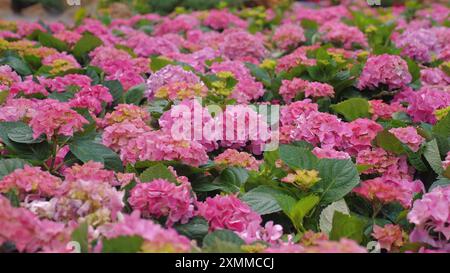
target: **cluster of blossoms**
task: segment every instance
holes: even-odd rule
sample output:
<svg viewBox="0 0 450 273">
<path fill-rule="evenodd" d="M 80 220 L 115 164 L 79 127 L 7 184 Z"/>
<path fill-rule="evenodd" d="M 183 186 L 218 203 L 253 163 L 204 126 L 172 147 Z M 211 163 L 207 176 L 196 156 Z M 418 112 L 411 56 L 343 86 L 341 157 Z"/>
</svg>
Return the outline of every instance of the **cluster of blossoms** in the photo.
<svg viewBox="0 0 450 273">
<path fill-rule="evenodd" d="M 283 80 L 280 89 L 280 94 L 283 98 L 285 102 L 291 102 L 298 94 L 303 93 L 305 97 L 328 97 L 326 96 L 333 97 L 334 95 L 334 91 L 331 85 L 318 82 L 311 82 L 297 78 L 290 81 L 288 80 Z"/>
<path fill-rule="evenodd" d="M 275 9 L 264 7 L 195 11 L 180 8 L 169 15 L 140 14 L 107 20 L 80 17 L 80 23 L 0 21 L 0 252 L 70 252 L 73 235 L 86 234 L 87 252 L 110 251 L 111 242 L 132 240 L 137 252 L 193 252 L 217 250 L 224 245 L 239 252 L 367 253 L 366 242 L 377 241 L 382 252 L 450 252 L 450 155 L 448 139 L 450 104 L 450 32 L 447 24 L 450 9 L 444 5 L 421 3 L 417 7 L 369 8 L 364 1 L 345 1 L 338 5 L 320 1 L 309 6 L 301 2 Z M 339 221 L 359 222 L 363 228 L 351 230 L 353 240 L 342 234 Z"/>
<path fill-rule="evenodd" d="M 372 89 L 380 87 L 380 85 L 386 85 L 389 90 L 391 90 L 405 87 L 411 82 L 412 78 L 411 74 L 409 72 L 407 63 L 401 57 L 387 54 L 383 54 L 381 55 L 369 57 L 364 67 L 358 82 L 358 88 L 363 89 L 367 88 Z"/>
</svg>

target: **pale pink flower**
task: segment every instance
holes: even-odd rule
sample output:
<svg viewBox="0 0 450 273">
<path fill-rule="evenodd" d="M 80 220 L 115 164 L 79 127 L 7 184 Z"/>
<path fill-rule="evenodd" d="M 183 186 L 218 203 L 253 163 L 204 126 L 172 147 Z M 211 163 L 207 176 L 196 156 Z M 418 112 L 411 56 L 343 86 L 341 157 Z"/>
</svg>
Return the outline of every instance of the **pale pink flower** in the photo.
<svg viewBox="0 0 450 273">
<path fill-rule="evenodd" d="M 222 153 L 218 155 L 214 158 L 214 162 L 219 165 L 231 166 L 235 166 L 245 168 L 249 170 L 257 171 L 259 167 L 260 163 L 259 161 L 254 158 L 251 154 L 244 152 L 240 152 L 234 149 L 227 149 Z"/>
<path fill-rule="evenodd" d="M 165 253 L 170 252 L 188 252 L 191 248 L 189 239 L 178 234 L 174 229 L 170 228 L 166 229 L 150 220 L 141 219 L 138 210 L 129 215 L 124 215 L 124 219 L 120 222 L 112 223 L 104 225 L 99 228 L 100 233 L 109 239 L 115 238 L 121 236 L 139 236 L 143 238 L 144 242 L 142 247 L 142 251 L 147 252 L 161 252 Z"/>
<path fill-rule="evenodd" d="M 43 171 L 38 167 L 31 167 L 27 165 L 22 169 L 17 169 L 10 174 L 4 177 L 0 182 L 0 192 L 6 193 L 12 190 L 17 192 L 22 200 L 29 195 L 33 195 L 37 197 L 51 197 L 59 193 L 61 189 L 62 180 L 58 178 L 45 171 Z"/>
<path fill-rule="evenodd" d="M 385 249 L 389 251 L 393 248 L 397 248 L 401 247 L 404 243 L 403 240 L 403 236 L 401 227 L 398 225 L 388 224 L 383 227 L 377 226 L 379 225 L 374 225 L 373 230 L 372 236 L 377 240 L 380 245 L 380 247 Z"/>
</svg>

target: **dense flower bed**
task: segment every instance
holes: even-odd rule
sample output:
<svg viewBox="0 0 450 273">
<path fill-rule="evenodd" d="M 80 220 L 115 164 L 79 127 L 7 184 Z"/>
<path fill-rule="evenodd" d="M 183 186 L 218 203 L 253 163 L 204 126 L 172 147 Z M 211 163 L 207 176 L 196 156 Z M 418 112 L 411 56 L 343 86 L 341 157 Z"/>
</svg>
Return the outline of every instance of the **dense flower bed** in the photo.
<svg viewBox="0 0 450 273">
<path fill-rule="evenodd" d="M 284 9 L 248 8 L 236 10 L 227 8 L 192 12 L 178 10 L 170 15 L 144 14 L 125 19 L 83 18 L 81 12 L 71 26 L 56 22 L 0 21 L 0 252 L 296 252 L 450 252 L 450 9 L 442 5 L 409 3 L 391 8 L 370 8 L 365 1 L 347 1 L 341 5 L 310 6 L 297 3 Z"/>
</svg>

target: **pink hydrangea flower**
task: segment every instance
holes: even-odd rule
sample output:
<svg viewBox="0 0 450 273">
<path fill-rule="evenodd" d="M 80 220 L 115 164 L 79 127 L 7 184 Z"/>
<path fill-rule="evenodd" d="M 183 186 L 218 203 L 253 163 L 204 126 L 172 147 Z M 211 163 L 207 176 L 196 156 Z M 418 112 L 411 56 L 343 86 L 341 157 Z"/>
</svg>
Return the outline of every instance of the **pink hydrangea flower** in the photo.
<svg viewBox="0 0 450 273">
<path fill-rule="evenodd" d="M 209 197 L 203 202 L 198 202 L 198 214 L 203 217 L 209 222 L 210 230 L 213 231 L 219 229 L 229 229 L 238 232 L 243 232 L 251 225 L 255 223 L 259 226 L 262 220 L 259 214 L 255 212 L 246 204 L 233 195 L 221 196 L 217 194 L 214 198 Z"/>
<path fill-rule="evenodd" d="M 222 54 L 231 60 L 252 62 L 253 63 L 257 63 L 261 60 L 267 55 L 267 51 L 264 46 L 263 41 L 257 37 L 243 30 L 231 29 L 223 32 L 223 41 L 219 45 L 219 49 Z"/>
<path fill-rule="evenodd" d="M 210 10 L 208 13 L 207 17 L 204 19 L 203 23 L 204 25 L 216 30 L 223 30 L 231 27 L 235 27 L 245 29 L 247 28 L 248 23 L 235 15 L 231 13 L 227 10 Z"/>
<path fill-rule="evenodd" d="M 424 141 L 425 139 L 417 133 L 417 131 L 414 127 L 408 126 L 409 127 L 401 128 L 393 128 L 388 131 L 393 134 L 398 139 L 403 143 L 407 145 L 412 151 L 417 152 Z"/>
<path fill-rule="evenodd" d="M 261 97 L 265 93 L 262 83 L 258 82 L 251 74 L 249 69 L 241 62 L 233 61 L 225 61 L 220 63 L 214 63 L 211 67 L 211 72 L 215 73 L 224 72 L 231 72 L 235 78 L 238 82 L 234 88 L 230 98 L 236 99 L 237 103 L 248 103 L 252 100 L 255 100 Z"/>
<path fill-rule="evenodd" d="M 134 139 L 131 139 L 128 145 L 120 151 L 120 155 L 123 161 L 135 163 L 138 159 L 142 161 L 149 160 L 155 161 L 166 160 L 178 160 L 186 164 L 194 166 L 198 166 L 207 162 L 208 156 L 204 147 L 199 142 L 192 140 L 187 140 L 183 139 L 177 140 L 169 133 L 162 131 L 151 131 L 145 133 Z"/>
<path fill-rule="evenodd" d="M 200 25 L 200 21 L 193 15 L 189 14 L 181 14 L 172 19 L 165 17 L 162 22 L 155 26 L 153 33 L 158 36 L 161 36 L 168 33 L 173 33 L 186 32 L 196 28 Z"/>
<path fill-rule="evenodd" d="M 303 46 L 298 48 L 294 51 L 291 53 L 282 57 L 277 60 L 276 72 L 287 71 L 299 65 L 312 66 L 316 64 L 316 59 L 310 58 L 308 57 L 307 52 L 308 50 L 312 50 L 317 48 L 319 46 Z"/>
<path fill-rule="evenodd" d="M 54 37 L 63 41 L 71 45 L 72 45 L 76 44 L 78 40 L 83 36 L 73 31 L 67 30 L 61 30 L 54 34 Z"/>
<path fill-rule="evenodd" d="M 85 219 L 91 224 L 95 226 L 108 222 L 116 220 L 119 212 L 124 208 L 123 200 L 124 192 L 119 192 L 106 181 L 99 181 L 98 179 L 90 180 L 78 180 L 74 181 L 65 181 L 62 188 L 62 192 L 57 196 L 51 199 L 48 203 L 48 207 L 45 212 L 52 219 L 58 221 L 69 221 L 81 219 Z"/>
<path fill-rule="evenodd" d="M 93 113 L 98 114 L 103 110 L 103 103 L 108 104 L 112 102 L 113 98 L 108 88 L 101 85 L 96 85 L 91 87 L 86 87 L 77 92 L 73 98 L 69 100 L 69 105 L 74 108 L 86 108 Z"/>
<path fill-rule="evenodd" d="M 122 122 L 126 121 L 134 123 L 138 126 L 143 122 L 147 122 L 150 118 L 150 114 L 146 110 L 141 108 L 138 106 L 131 104 L 118 104 L 114 109 L 114 111 L 105 115 L 104 120 L 105 125 L 111 125 Z"/>
<path fill-rule="evenodd" d="M 32 95 L 39 94 L 45 96 L 49 94 L 45 87 L 41 84 L 37 82 L 34 81 L 32 76 L 28 76 L 25 80 L 21 82 L 17 82 L 11 85 L 10 90 L 10 96 L 14 97 L 19 94 L 21 93 L 25 95 Z"/>
<path fill-rule="evenodd" d="M 14 71 L 12 69 L 9 65 L 1 65 L 0 68 L 0 91 L 6 90 L 10 86 L 15 83 L 17 83 L 21 81 L 21 79 L 19 75 Z"/>
<path fill-rule="evenodd" d="M 86 119 L 68 106 L 69 105 L 52 100 L 48 100 L 39 107 L 30 122 L 30 125 L 33 130 L 33 137 L 36 138 L 43 134 L 45 134 L 49 140 L 55 135 L 73 136 L 74 132 L 83 130 L 83 125 L 89 123 Z"/>
<path fill-rule="evenodd" d="M 408 29 L 404 32 L 398 37 L 394 40 L 397 47 L 402 49 L 402 54 L 420 62 L 430 62 L 432 58 L 432 52 L 437 50 L 438 41 L 435 32 L 431 29 L 419 28 L 421 29 Z"/>
<path fill-rule="evenodd" d="M 146 96 L 150 99 L 154 97 L 163 98 L 168 98 L 172 100 L 177 99 L 193 98 L 199 96 L 206 96 L 207 88 L 197 75 L 190 71 L 185 70 L 180 66 L 168 65 L 150 76 L 147 82 L 147 87 Z"/>
<path fill-rule="evenodd" d="M 391 177 L 397 177 L 402 178 L 411 179 L 413 170 L 413 168 L 408 166 L 407 161 L 405 156 L 398 157 L 391 154 L 387 152 L 381 148 L 375 148 L 373 149 L 369 149 L 363 150 L 358 152 L 356 159 L 356 164 L 367 165 L 370 167 L 362 173 L 366 174 L 370 174 L 374 173 L 387 175 Z"/>
<path fill-rule="evenodd" d="M 386 176 L 382 176 L 384 177 L 380 177 L 368 180 L 362 182 L 360 186 L 354 189 L 353 188 L 353 192 L 363 197 L 371 202 L 379 202 L 383 204 L 391 203 L 396 202 L 400 203 L 403 207 L 408 208 L 411 206 L 414 195 L 423 191 L 424 187 L 421 181 L 417 180 L 412 182 L 405 179 L 393 178 Z"/>
<path fill-rule="evenodd" d="M 4 105 L 0 107 L 0 121 L 8 121 L 10 122 L 24 120 L 28 120 L 35 114 L 38 102 L 34 100 L 23 98 L 19 98 L 17 99 L 8 99 Z"/>
<path fill-rule="evenodd" d="M 164 253 L 171 252 L 187 252 L 191 249 L 191 245 L 189 239 L 178 234 L 174 229 L 170 228 L 166 229 L 150 220 L 141 219 L 138 210 L 129 215 L 124 215 L 124 219 L 119 222 L 107 224 L 100 227 L 99 229 L 102 235 L 109 239 L 121 236 L 141 236 L 144 240 L 142 251 L 147 252 L 160 252 Z"/>
<path fill-rule="evenodd" d="M 401 227 L 398 225 L 390 224 L 388 224 L 383 227 L 377 226 L 379 225 L 374 225 L 373 230 L 372 236 L 377 240 L 380 245 L 380 247 L 385 249 L 389 251 L 393 248 L 398 248 L 402 246 L 404 242 L 403 241 L 403 235 Z"/>
<path fill-rule="evenodd" d="M 448 76 L 445 72 L 438 68 L 426 68 L 428 69 L 424 69 L 420 70 L 420 79 L 422 84 L 425 85 L 450 85 L 450 76 Z"/>
<path fill-rule="evenodd" d="M 450 106 L 450 88 L 447 86 L 423 86 L 419 91 L 413 92 L 409 92 L 407 97 L 404 100 L 408 103 L 407 112 L 412 118 L 414 122 L 426 122 L 434 124 L 437 120 L 434 114 L 435 110 L 441 109 Z"/>
<path fill-rule="evenodd" d="M 75 164 L 71 167 L 64 170 L 65 181 L 73 182 L 78 180 L 82 180 L 97 181 L 100 183 L 108 183 L 114 186 L 118 184 L 117 180 L 116 180 L 114 171 L 105 170 L 103 164 L 99 162 L 90 161 L 82 165 Z"/>
<path fill-rule="evenodd" d="M 165 56 L 169 55 L 173 53 L 178 53 L 179 51 L 178 46 L 168 39 L 164 37 L 151 37 L 146 34 L 141 32 L 137 32 L 129 37 L 126 41 L 126 46 L 132 48 L 137 55 L 141 57 L 148 57 L 152 55 L 161 55 Z"/>
<path fill-rule="evenodd" d="M 47 88 L 51 90 L 52 91 L 60 92 L 64 92 L 68 86 L 75 86 L 81 88 L 79 89 L 84 89 L 90 87 L 91 85 L 92 79 L 89 77 L 85 75 L 75 74 L 67 74 L 69 75 L 54 77 L 56 78 L 40 78 L 41 83 Z"/>
<path fill-rule="evenodd" d="M 191 194 L 190 184 L 188 183 L 177 185 L 164 179 L 156 179 L 150 182 L 142 183 L 137 184 L 131 191 L 128 201 L 133 209 L 141 211 L 144 216 L 148 217 L 153 216 L 158 218 L 163 216 L 167 216 L 166 225 L 171 226 L 175 223 L 179 222 L 183 224 L 188 222 L 188 220 L 194 216 L 194 200 Z"/>
<path fill-rule="evenodd" d="M 315 147 L 311 152 L 319 158 L 339 159 L 349 159 L 351 158 L 349 154 L 345 152 L 334 150 L 335 149 L 325 148 Z"/>
<path fill-rule="evenodd" d="M 249 70 L 242 62 L 234 61 L 226 61 L 219 63 L 214 63 L 211 67 L 211 72 L 215 73 L 224 72 L 231 72 L 235 78 L 238 82 L 234 88 L 232 93 L 230 97 L 234 99 L 239 103 L 246 104 L 250 102 L 251 100 L 255 100 L 259 98 L 263 95 L 265 91 L 263 87 L 262 83 L 258 82 L 251 74 Z"/>
<path fill-rule="evenodd" d="M 33 213 L 26 209 L 12 207 L 8 200 L 0 194 L 0 245 L 6 242 L 12 242 L 19 252 L 35 252 L 39 251 L 44 252 L 65 252 L 69 250 L 66 249 L 67 243 L 72 239 L 70 237 L 72 229 L 67 227 L 64 223 L 59 223 L 46 220 L 40 220 Z"/>
<path fill-rule="evenodd" d="M 442 248 L 442 250 L 450 251 L 450 246 L 447 241 L 450 240 L 450 187 L 448 186 L 444 187 L 438 186 L 428 193 L 424 194 L 422 198 L 415 201 L 411 210 L 408 215 L 408 220 L 412 223 L 416 225 L 413 231 L 410 235 L 410 240 L 413 242 L 420 242 L 425 243 L 437 248 Z"/>
<path fill-rule="evenodd" d="M 245 168 L 249 170 L 257 171 L 259 168 L 260 162 L 254 158 L 251 154 L 244 152 L 240 152 L 234 149 L 228 149 L 214 158 L 214 162 L 219 165 L 231 166 L 235 166 Z"/>
<path fill-rule="evenodd" d="M 43 171 L 38 167 L 31 167 L 27 165 L 22 169 L 17 169 L 10 174 L 4 177 L 0 182 L 0 193 L 6 193 L 12 190 L 17 191 L 17 192 L 22 200 L 27 196 L 32 194 L 38 197 L 51 197 L 59 193 L 61 186 L 62 182 L 59 178 L 54 176 L 47 172 Z"/>
<path fill-rule="evenodd" d="M 81 67 L 73 55 L 69 55 L 68 53 L 64 52 L 62 53 L 58 53 L 50 55 L 42 59 L 42 64 L 47 66 L 56 67 L 60 66 L 62 64 L 59 62 L 63 62 L 65 70 L 76 68 L 80 68 Z"/>
<path fill-rule="evenodd" d="M 383 130 L 383 127 L 379 124 L 369 119 L 359 118 L 347 124 L 350 131 L 351 131 L 351 135 L 346 138 L 346 151 L 352 154 L 357 154 L 358 151 L 370 148 L 372 146 L 372 142 L 375 138 L 379 132 Z"/>
<path fill-rule="evenodd" d="M 173 106 L 160 117 L 158 121 L 162 130 L 168 133 L 177 134 L 179 138 L 190 140 L 195 140 L 204 146 L 207 151 L 212 151 L 218 148 L 217 139 L 213 132 L 207 132 L 206 128 L 209 126 L 213 129 L 215 128 L 215 121 L 212 117 L 207 108 L 202 106 L 196 99 L 185 99 L 178 104 Z M 188 129 L 177 131 L 177 126 L 181 124 Z"/>
<path fill-rule="evenodd" d="M 347 49 L 352 49 L 356 45 L 363 47 L 367 47 L 368 45 L 365 35 L 357 27 L 345 25 L 347 24 L 333 21 L 323 24 L 319 29 L 319 31 L 322 35 L 322 39 L 327 42 L 337 43 L 338 44 L 342 44 L 343 47 Z"/>
<path fill-rule="evenodd" d="M 311 112 L 309 115 L 301 114 L 295 122 L 295 126 L 290 133 L 291 140 L 303 140 L 315 145 L 320 144 L 322 148 L 335 148 L 342 147 L 344 143 L 344 140 L 351 136 L 351 132 L 346 124 L 334 115 L 328 113 L 316 112 Z"/>
<path fill-rule="evenodd" d="M 381 100 L 370 100 L 369 102 L 370 106 L 370 110 L 369 110 L 372 114 L 372 118 L 373 120 L 377 120 L 378 118 L 387 119 L 392 119 L 392 114 L 405 111 L 404 107 L 398 102 L 394 102 L 389 104 L 386 103 Z"/>
<path fill-rule="evenodd" d="M 136 138 L 142 134 L 151 130 L 145 123 L 139 120 L 132 122 L 126 120 L 120 123 L 115 123 L 105 128 L 102 137 L 102 143 L 106 146 L 117 152 L 127 146 L 130 140 Z"/>
<path fill-rule="evenodd" d="M 385 54 L 369 57 L 364 67 L 358 82 L 358 88 L 362 90 L 366 88 L 373 89 L 380 87 L 380 84 L 386 85 L 391 90 L 404 87 L 411 82 L 412 78 L 411 74 L 409 72 L 407 63 L 400 56 Z"/>
<path fill-rule="evenodd" d="M 251 142 L 249 147 L 254 154 L 261 154 L 265 143 L 269 141 L 272 136 L 270 128 L 265 118 L 248 105 L 230 105 L 226 107 L 225 111 L 218 114 L 215 118 L 216 123 L 215 124 L 217 129 L 216 133 L 222 147 L 236 148 L 245 147 Z"/>
<path fill-rule="evenodd" d="M 284 24 L 278 27 L 277 27 L 273 36 L 272 39 L 274 41 L 278 48 L 285 50 L 295 47 L 301 43 L 306 41 L 303 28 L 301 26 L 293 24 Z"/>
<path fill-rule="evenodd" d="M 299 78 L 295 78 L 292 80 L 283 80 L 280 89 L 279 94 L 283 97 L 283 101 L 290 102 L 299 94 L 304 92 L 305 97 L 326 97 L 324 96 L 334 97 L 334 90 L 332 86 L 328 84 L 317 82 L 310 82 Z"/>
</svg>

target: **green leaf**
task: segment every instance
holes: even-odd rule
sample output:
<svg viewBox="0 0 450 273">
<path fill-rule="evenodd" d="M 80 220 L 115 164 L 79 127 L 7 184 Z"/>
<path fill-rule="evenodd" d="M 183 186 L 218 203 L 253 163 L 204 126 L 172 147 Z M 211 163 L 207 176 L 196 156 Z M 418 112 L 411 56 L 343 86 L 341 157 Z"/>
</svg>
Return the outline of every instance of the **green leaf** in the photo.
<svg viewBox="0 0 450 273">
<path fill-rule="evenodd" d="M 228 193 L 232 193 L 239 192 L 241 187 L 247 180 L 249 176 L 248 172 L 246 169 L 238 167 L 230 167 L 223 170 L 217 178 L 211 183 L 203 185 L 195 190 L 202 192 L 217 190 L 219 189 L 223 191 Z"/>
<path fill-rule="evenodd" d="M 145 84 L 140 84 L 142 85 L 135 86 L 133 87 L 125 93 L 125 103 L 127 104 L 131 104 L 140 105 L 140 103 L 143 99 L 146 86 Z"/>
<path fill-rule="evenodd" d="M 88 236 L 88 223 L 86 222 L 82 222 L 84 223 L 79 224 L 79 226 L 73 231 L 71 236 L 73 241 L 79 243 L 81 253 L 88 253 L 89 249 Z"/>
<path fill-rule="evenodd" d="M 290 196 L 286 194 L 277 194 L 279 195 L 275 195 L 275 197 L 280 207 L 283 211 L 285 214 L 289 216 L 290 214 L 291 209 L 294 207 L 297 201 L 297 200 Z"/>
<path fill-rule="evenodd" d="M 445 186 L 450 185 L 450 179 L 448 178 L 442 178 L 437 180 L 430 186 L 429 191 L 433 190 L 436 187 L 441 186 Z"/>
<path fill-rule="evenodd" d="M 397 155 L 403 154 L 406 152 L 401 142 L 391 133 L 386 129 L 380 132 L 379 132 L 375 139 L 375 142 L 377 146 L 383 148 L 384 150 L 392 152 Z"/>
<path fill-rule="evenodd" d="M 251 190 L 242 196 L 241 200 L 245 202 L 256 212 L 261 215 L 269 214 L 280 211 L 282 210 L 275 196 L 281 192 L 267 186 L 261 185 Z"/>
<path fill-rule="evenodd" d="M 82 37 L 74 46 L 73 51 L 73 55 L 79 60 L 81 60 L 85 58 L 88 53 L 97 47 L 103 44 L 103 42 L 97 37 L 92 34 L 85 32 Z"/>
<path fill-rule="evenodd" d="M 9 94 L 9 90 L 0 90 L 0 105 L 4 103 L 6 100 Z"/>
<path fill-rule="evenodd" d="M 124 91 L 122 84 L 117 80 L 113 80 L 109 81 L 106 81 L 102 84 L 109 89 L 109 91 L 113 98 L 114 103 L 118 103 L 121 102 Z"/>
<path fill-rule="evenodd" d="M 423 154 L 425 158 L 428 162 L 433 170 L 436 174 L 441 174 L 444 170 L 443 166 L 442 168 L 442 163 L 440 153 L 439 155 L 439 150 L 436 139 L 431 140 L 433 141 L 428 142 L 425 146 L 425 150 Z"/>
<path fill-rule="evenodd" d="M 21 203 L 20 199 L 16 190 L 12 189 L 13 190 L 10 190 L 4 194 L 5 196 L 9 201 L 11 205 L 12 206 L 18 208 L 20 207 L 20 203 Z"/>
<path fill-rule="evenodd" d="M 18 143 L 29 144 L 40 143 L 44 141 L 45 137 L 42 135 L 34 140 L 33 135 L 33 131 L 29 126 L 24 123 L 18 123 L 19 126 L 15 127 L 8 131 L 8 138 L 13 141 Z"/>
<path fill-rule="evenodd" d="M 303 230 L 303 220 L 306 215 L 319 203 L 320 199 L 319 197 L 313 194 L 305 197 L 304 197 L 298 201 L 297 202 L 291 209 L 288 216 L 292 221 L 295 227 L 299 230 Z"/>
<path fill-rule="evenodd" d="M 167 59 L 156 56 L 152 56 L 151 59 L 150 67 L 153 72 L 159 71 L 159 70 L 168 65 L 173 63 L 172 61 Z"/>
<path fill-rule="evenodd" d="M 271 84 L 271 78 L 268 72 L 264 69 L 252 63 L 250 63 L 246 62 L 245 65 L 250 71 L 253 76 L 259 81 L 261 82 L 266 86 L 270 86 Z"/>
<path fill-rule="evenodd" d="M 290 168 L 295 169 L 304 169 L 309 170 L 317 168 L 318 159 L 311 151 L 305 148 L 300 147 L 293 145 L 280 145 L 279 149 L 279 153 L 280 157 Z"/>
<path fill-rule="evenodd" d="M 17 158 L 12 158 L 10 159 L 1 159 L 0 162 L 0 180 L 5 176 L 13 172 L 17 169 L 23 169 L 25 165 L 28 165 L 27 162 L 21 159 Z"/>
<path fill-rule="evenodd" d="M 140 251 L 144 240 L 142 237 L 138 236 L 120 236 L 115 238 L 109 239 L 104 239 L 103 242 L 103 247 L 102 252 L 105 253 L 135 253 Z"/>
<path fill-rule="evenodd" d="M 228 253 L 226 252 L 232 253 L 241 252 L 240 246 L 245 243 L 237 234 L 230 230 L 223 229 L 221 230 L 217 230 L 213 232 L 206 235 L 203 240 L 203 247 L 207 252 L 220 253 Z"/>
<path fill-rule="evenodd" d="M 0 58 L 0 65 L 8 65 L 13 68 L 16 72 L 23 76 L 31 75 L 32 74 L 32 70 L 31 69 L 28 65 L 19 55 L 15 54 L 6 54 L 5 56 Z"/>
<path fill-rule="evenodd" d="M 366 225 L 365 221 L 356 216 L 348 215 L 342 213 L 337 210 L 334 214 L 332 224 L 332 229 L 330 233 L 330 240 L 338 240 L 342 238 L 347 238 L 352 239 L 359 243 L 362 243 L 363 237 L 364 229 Z"/>
<path fill-rule="evenodd" d="M 190 219 L 188 223 L 184 224 L 178 224 L 174 226 L 174 229 L 180 234 L 197 241 L 202 241 L 204 237 L 208 234 L 209 227 L 208 223 L 204 218 L 200 217 L 195 217 L 191 219 Z"/>
<path fill-rule="evenodd" d="M 324 209 L 322 211 L 319 217 L 319 224 L 321 232 L 322 232 L 328 235 L 331 231 L 332 229 L 332 225 L 333 217 L 336 211 L 347 215 L 350 213 L 349 209 L 344 199 L 341 199 L 341 200 L 334 202 L 329 205 Z"/>
<path fill-rule="evenodd" d="M 38 38 L 38 39 L 42 46 L 53 48 L 54 48 L 61 52 L 68 51 L 68 45 L 64 42 L 56 38 L 52 35 L 48 33 L 42 32 L 40 32 Z"/>
<path fill-rule="evenodd" d="M 367 100 L 363 98 L 352 98 L 331 106 L 332 109 L 336 112 L 344 116 L 344 118 L 348 121 L 352 121 L 358 118 L 367 118 L 371 116 L 369 112 L 369 104 Z"/>
<path fill-rule="evenodd" d="M 410 73 L 412 77 L 412 81 L 411 82 L 413 83 L 420 79 L 420 68 L 416 62 L 409 58 L 403 58 L 406 60 L 408 67 L 409 73 Z"/>
<path fill-rule="evenodd" d="M 73 98 L 75 94 L 75 92 L 67 91 L 65 92 L 60 93 L 58 92 L 54 92 L 49 95 L 48 98 L 57 100 L 61 102 L 66 102 Z"/>
<path fill-rule="evenodd" d="M 433 132 L 438 135 L 448 138 L 450 135 L 450 114 L 447 114 L 446 116 L 435 124 L 433 128 Z"/>
<path fill-rule="evenodd" d="M 93 142 L 90 140 L 77 140 L 70 144 L 70 151 L 80 160 L 85 163 L 92 160 L 93 161 L 103 163 L 105 166 L 105 168 L 121 172 L 123 171 L 123 166 L 122 162 L 117 154 L 107 147 L 101 144 Z"/>
<path fill-rule="evenodd" d="M 158 163 L 152 166 L 151 166 L 144 171 L 140 176 L 140 180 L 143 182 L 150 182 L 156 179 L 164 179 L 170 182 L 174 183 L 178 183 L 175 176 L 169 170 L 166 166 L 160 163 Z"/>
<path fill-rule="evenodd" d="M 312 190 L 320 196 L 320 204 L 328 204 L 340 200 L 356 186 L 359 184 L 360 178 L 356 166 L 350 159 L 346 160 L 328 159 L 320 159 L 317 169 L 319 173 L 320 180 L 313 186 Z"/>
</svg>

